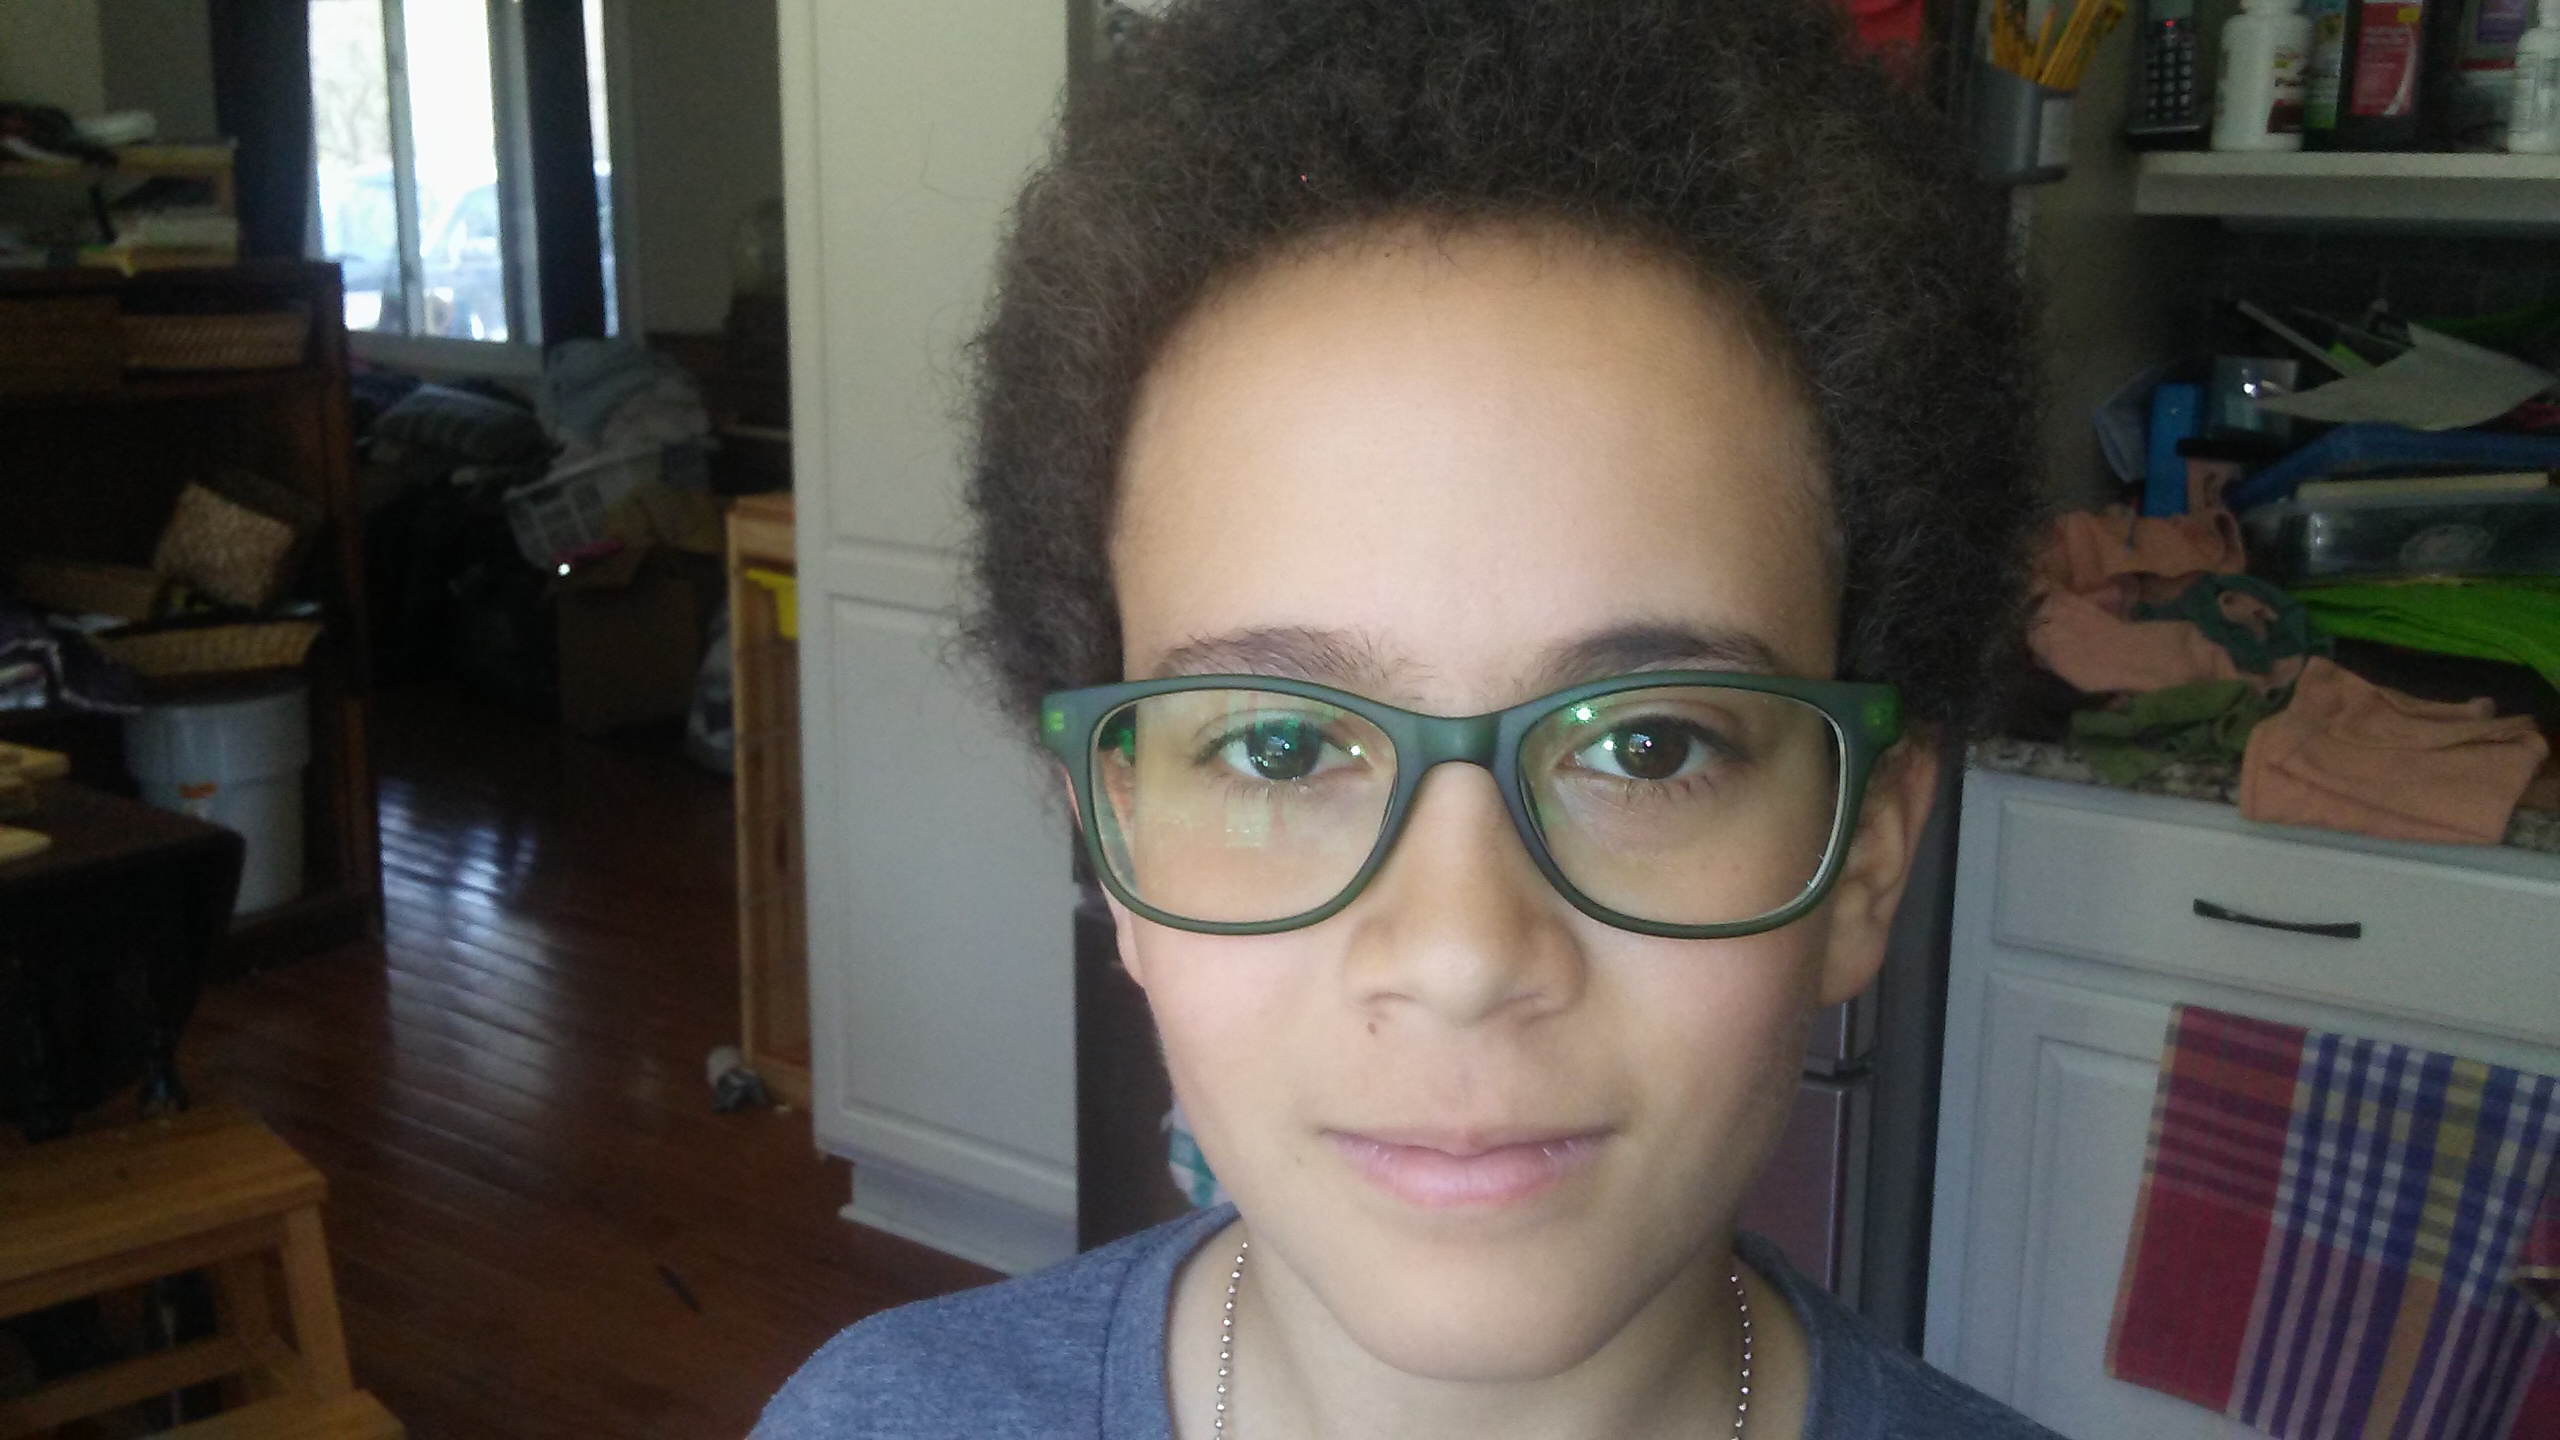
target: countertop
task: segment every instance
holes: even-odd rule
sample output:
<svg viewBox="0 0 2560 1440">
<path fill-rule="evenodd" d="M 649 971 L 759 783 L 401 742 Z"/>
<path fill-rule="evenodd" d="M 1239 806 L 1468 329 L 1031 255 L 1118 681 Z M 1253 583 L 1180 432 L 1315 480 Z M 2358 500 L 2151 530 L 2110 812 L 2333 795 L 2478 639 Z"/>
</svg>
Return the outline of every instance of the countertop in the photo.
<svg viewBox="0 0 2560 1440">
<path fill-rule="evenodd" d="M 2073 783 L 2108 786 L 2076 751 L 2064 744 L 2008 738 L 1995 738 L 1976 742 L 1969 751 L 1969 764 L 1984 770 Z M 2131 786 L 2111 787 L 2225 804 L 2235 803 L 2240 768 L 2236 762 L 2172 764 L 2149 779 Z M 2560 811 L 2519 809 L 2511 820 L 2504 844 L 2521 849 L 2560 855 Z"/>
</svg>

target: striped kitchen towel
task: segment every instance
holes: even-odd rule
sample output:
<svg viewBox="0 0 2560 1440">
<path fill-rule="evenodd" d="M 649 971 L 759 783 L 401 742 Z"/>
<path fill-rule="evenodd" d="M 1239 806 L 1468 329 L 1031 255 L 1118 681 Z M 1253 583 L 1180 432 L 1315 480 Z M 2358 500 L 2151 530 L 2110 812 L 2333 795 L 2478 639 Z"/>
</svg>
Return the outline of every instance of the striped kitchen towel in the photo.
<svg viewBox="0 0 2560 1440">
<path fill-rule="evenodd" d="M 2191 1006 L 2173 1013 L 2153 1114 L 2146 1168 L 2107 1352 L 2109 1374 L 2181 1397 L 2286 1440 L 2560 1440 L 2560 1324 L 2536 1307 L 2533 1268 L 2553 1263 L 2552 1233 L 2560 1223 L 2560 1081 L 2417 1049 L 2278 1025 Z"/>
</svg>

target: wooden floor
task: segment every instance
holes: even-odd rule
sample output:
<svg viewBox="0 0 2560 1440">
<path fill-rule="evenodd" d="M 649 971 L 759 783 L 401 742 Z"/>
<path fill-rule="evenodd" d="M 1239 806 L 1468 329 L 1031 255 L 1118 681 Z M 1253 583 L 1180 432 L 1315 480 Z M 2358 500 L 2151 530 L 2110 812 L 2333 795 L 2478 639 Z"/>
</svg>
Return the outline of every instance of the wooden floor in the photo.
<svg viewBox="0 0 2560 1440">
<path fill-rule="evenodd" d="M 396 694 L 377 705 L 388 926 L 385 943 L 308 960 L 210 990 L 182 1051 L 190 1084 L 247 1103 L 325 1172 L 333 1188 L 326 1216 L 356 1376 L 404 1420 L 414 1438 L 739 1436 L 794 1366 L 835 1330 L 878 1308 L 993 1278 L 984 1271 L 842 1221 L 847 1168 L 816 1157 L 804 1113 L 710 1114 L 703 1060 L 737 1033 L 730 819 L 727 784 L 682 765 L 669 745 L 597 744 L 449 696 Z"/>
</svg>

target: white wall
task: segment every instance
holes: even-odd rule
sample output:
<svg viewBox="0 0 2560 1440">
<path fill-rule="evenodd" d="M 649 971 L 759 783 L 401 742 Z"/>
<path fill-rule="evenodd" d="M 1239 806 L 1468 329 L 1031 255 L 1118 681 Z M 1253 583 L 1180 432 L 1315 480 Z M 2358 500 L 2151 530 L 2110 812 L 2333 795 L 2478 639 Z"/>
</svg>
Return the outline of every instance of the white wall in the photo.
<svg viewBox="0 0 2560 1440">
<path fill-rule="evenodd" d="M 2089 416 L 2097 404 L 2138 371 L 2176 355 L 2200 291 L 2214 231 L 2209 220 L 2134 216 L 2131 201 L 2136 158 L 2120 141 L 2129 87 L 2128 35 L 2112 39 L 2089 71 L 2077 102 L 2070 173 L 2065 181 L 2018 191 L 2030 217 L 2029 255 L 2044 288 L 2043 336 L 2048 359 L 2043 438 L 2047 491 L 2064 506 L 2081 508 L 2114 498 L 2115 479 L 2104 463 Z"/>
<path fill-rule="evenodd" d="M 160 137 L 173 140 L 198 140 L 216 136 L 209 21 L 205 0 L 97 0 L 102 53 L 104 101 L 108 109 L 147 109 L 158 119 Z"/>
<path fill-rule="evenodd" d="M 98 0 L 0 0 L 0 98 L 57 107 L 77 117 L 91 116 L 107 108 Z"/>
<path fill-rule="evenodd" d="M 1075 1210 L 1070 832 L 1027 737 L 995 719 L 983 683 L 947 662 L 961 577 L 962 345 L 980 322 L 1003 215 L 1027 170 L 1043 152 L 1067 69 L 1064 6 L 1015 0 L 853 5 L 834 0 L 782 0 L 783 104 L 791 279 L 816 1127 L 822 1146 L 855 1161 L 852 1218 L 1003 1268 L 1024 1269 L 1072 1252 Z"/>
<path fill-rule="evenodd" d="M 628 189 L 639 317 L 649 331 L 712 333 L 722 327 L 730 302 L 732 241 L 738 223 L 757 203 L 783 193 L 778 20 L 773 4 L 743 0 L 621 0 L 625 14 L 608 27 L 607 44 L 627 47 L 608 72 L 629 91 L 608 97 L 629 119 Z M 930 16 L 939 6 L 865 7 L 847 9 L 900 8 Z"/>
</svg>

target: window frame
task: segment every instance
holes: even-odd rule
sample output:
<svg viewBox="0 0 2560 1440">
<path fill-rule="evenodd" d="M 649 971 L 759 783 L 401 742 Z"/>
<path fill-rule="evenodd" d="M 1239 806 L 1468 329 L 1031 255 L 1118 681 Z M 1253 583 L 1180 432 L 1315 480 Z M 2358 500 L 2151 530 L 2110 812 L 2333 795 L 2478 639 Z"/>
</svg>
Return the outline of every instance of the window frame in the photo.
<svg viewBox="0 0 2560 1440">
<path fill-rule="evenodd" d="M 426 334 L 425 217 L 420 213 L 404 0 L 373 0 L 381 9 L 400 293 L 384 299 L 401 307 L 403 331 L 349 330 L 349 353 L 368 362 L 431 376 L 539 377 L 545 341 L 541 302 L 540 227 L 533 191 L 533 151 L 522 0 L 484 0 L 489 30 L 492 120 L 507 339 L 485 340 Z M 604 55 L 587 54 L 587 67 L 604 67 L 606 126 L 597 160 L 605 169 L 606 202 L 611 210 L 613 265 L 611 308 L 619 335 L 639 334 L 633 263 L 629 256 L 630 203 L 627 190 L 629 117 L 622 59 L 614 51 L 627 50 L 628 22 L 624 0 L 599 0 Z M 312 257 L 327 260 L 317 208 L 318 170 L 315 154 L 312 182 L 316 210 L 308 231 Z"/>
</svg>

